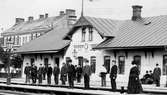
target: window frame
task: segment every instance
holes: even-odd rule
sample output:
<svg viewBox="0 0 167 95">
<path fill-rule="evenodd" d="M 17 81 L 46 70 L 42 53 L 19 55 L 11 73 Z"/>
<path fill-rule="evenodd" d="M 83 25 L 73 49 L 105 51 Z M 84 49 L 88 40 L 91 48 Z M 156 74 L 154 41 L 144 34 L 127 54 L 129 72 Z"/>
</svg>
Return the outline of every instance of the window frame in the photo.
<svg viewBox="0 0 167 95">
<path fill-rule="evenodd" d="M 105 67 L 107 71 L 108 74 L 110 71 L 111 58 L 112 57 L 107 55 L 105 56 L 104 57 L 104 64 L 103 64 Z M 108 56 L 108 58 L 110 59 L 106 60 Z M 109 61 L 109 62 L 106 61 L 110 60 Z"/>
<path fill-rule="evenodd" d="M 96 56 L 91 56 L 90 59 L 90 64 L 92 72 L 93 73 L 97 72 L 96 71 Z"/>
<path fill-rule="evenodd" d="M 91 27 L 89 27 L 89 41 L 93 41 L 93 28 Z"/>
<path fill-rule="evenodd" d="M 167 72 L 166 72 L 167 71 L 167 59 L 166 59 L 166 62 L 165 61 L 164 58 L 167 57 L 167 54 L 165 54 L 163 55 L 162 73 L 163 75 L 167 75 Z M 165 64 L 166 63 L 166 64 Z"/>
<path fill-rule="evenodd" d="M 125 74 L 125 58 L 127 57 L 124 56 L 118 56 L 118 74 Z M 120 62 L 121 62 L 120 58 L 123 57 L 124 61 L 123 64 L 123 68 L 121 66 L 121 69 L 122 69 L 124 70 L 121 70 L 120 69 Z"/>
<path fill-rule="evenodd" d="M 82 36 L 81 41 L 84 42 L 85 42 L 86 38 L 86 28 L 84 26 L 82 29 Z"/>
</svg>

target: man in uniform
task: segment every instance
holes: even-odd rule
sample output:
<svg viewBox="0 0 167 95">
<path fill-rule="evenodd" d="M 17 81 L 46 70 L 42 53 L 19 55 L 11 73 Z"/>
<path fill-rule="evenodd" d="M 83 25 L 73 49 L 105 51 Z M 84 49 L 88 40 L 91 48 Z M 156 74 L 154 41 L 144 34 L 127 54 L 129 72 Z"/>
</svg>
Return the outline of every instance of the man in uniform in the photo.
<svg viewBox="0 0 167 95">
<path fill-rule="evenodd" d="M 41 63 L 40 66 L 38 70 L 38 83 L 41 84 L 42 84 L 42 80 L 43 68 Z"/>
<path fill-rule="evenodd" d="M 26 76 L 25 84 L 26 83 L 30 83 L 31 70 L 31 66 L 30 68 L 29 63 L 26 63 L 26 67 L 25 68 L 24 73 Z"/>
<path fill-rule="evenodd" d="M 83 69 L 84 83 L 85 89 L 89 89 L 90 85 L 89 86 L 91 72 L 91 68 L 88 63 L 89 63 L 89 60 L 85 59 L 84 61 L 85 63 L 85 67 L 84 65 Z"/>
<path fill-rule="evenodd" d="M 153 77 L 154 81 L 155 82 L 157 87 L 160 86 L 160 82 L 161 70 L 158 63 L 157 65 L 156 63 L 156 67 L 153 72 L 153 76 L 154 78 Z"/>
<path fill-rule="evenodd" d="M 55 84 L 58 85 L 59 77 L 60 70 L 58 66 L 57 65 L 56 63 L 53 71 L 53 72 Z"/>
<path fill-rule="evenodd" d="M 46 80 L 46 77 L 47 69 L 45 65 L 43 67 L 43 80 Z"/>
<path fill-rule="evenodd" d="M 34 63 L 33 65 L 32 63 L 31 72 L 32 80 L 32 84 L 35 84 L 36 83 L 37 75 L 37 68 Z"/>
<path fill-rule="evenodd" d="M 51 83 L 52 70 L 52 68 L 50 64 L 49 65 L 47 72 L 47 80 L 49 86 Z"/>
<path fill-rule="evenodd" d="M 72 66 L 72 62 L 71 58 L 68 62 L 69 66 L 68 64 L 68 75 L 69 87 L 72 88 L 74 87 L 74 83 L 75 73 L 75 68 L 73 64 Z"/>
<path fill-rule="evenodd" d="M 62 85 L 65 85 L 65 83 L 67 80 L 67 66 L 64 62 L 63 65 L 61 68 L 61 70 L 60 75 L 61 73 L 60 80 L 62 81 Z"/>
<path fill-rule="evenodd" d="M 117 68 L 116 61 L 114 60 L 112 61 L 113 65 L 111 68 L 110 77 L 112 90 L 115 91 L 116 89 L 116 84 L 117 72 Z"/>
</svg>

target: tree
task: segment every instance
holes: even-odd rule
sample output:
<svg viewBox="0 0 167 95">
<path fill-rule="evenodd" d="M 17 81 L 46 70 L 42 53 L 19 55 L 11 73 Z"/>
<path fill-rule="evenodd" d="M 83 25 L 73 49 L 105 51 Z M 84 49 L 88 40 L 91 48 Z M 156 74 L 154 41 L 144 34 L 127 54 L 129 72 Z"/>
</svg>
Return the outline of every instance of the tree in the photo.
<svg viewBox="0 0 167 95">
<path fill-rule="evenodd" d="M 6 51 L 5 52 L 1 46 L 0 49 L 0 59 L 4 64 L 5 69 L 6 68 L 9 61 L 10 55 L 10 53 Z"/>
<path fill-rule="evenodd" d="M 12 59 L 11 60 L 11 65 L 15 67 L 13 68 L 21 68 L 23 61 L 23 60 L 20 55 L 14 55 Z"/>
</svg>

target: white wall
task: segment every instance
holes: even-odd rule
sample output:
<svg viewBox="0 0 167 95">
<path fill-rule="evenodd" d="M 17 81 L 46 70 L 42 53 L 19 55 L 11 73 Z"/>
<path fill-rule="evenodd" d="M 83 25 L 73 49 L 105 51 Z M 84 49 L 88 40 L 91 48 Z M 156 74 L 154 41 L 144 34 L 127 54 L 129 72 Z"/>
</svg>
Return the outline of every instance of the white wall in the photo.
<svg viewBox="0 0 167 95">
<path fill-rule="evenodd" d="M 101 59 L 103 54 L 102 55 L 102 51 L 98 50 L 92 50 L 93 45 L 96 45 L 102 42 L 103 41 L 104 41 L 97 31 L 94 28 L 93 31 L 93 40 L 91 41 L 89 41 L 89 31 L 87 27 L 86 30 L 85 40 L 86 41 L 82 42 L 82 32 L 81 28 L 77 30 L 72 36 L 72 41 L 65 55 L 64 60 L 64 62 L 66 57 L 70 57 L 72 60 L 74 65 L 78 65 L 78 59 L 73 56 L 73 54 L 74 48 L 77 52 L 77 57 L 80 56 L 81 56 L 88 59 L 90 63 L 90 57 L 92 56 L 96 56 L 96 73 L 94 74 L 92 74 L 91 78 L 92 80 L 97 79 L 99 80 L 99 73 L 98 71 L 103 64 L 103 60 Z"/>
<path fill-rule="evenodd" d="M 31 58 L 34 58 L 35 60 L 34 64 L 38 67 L 41 65 L 39 64 L 43 64 L 44 66 L 44 59 L 47 58 L 48 58 L 48 64 L 51 64 L 52 67 L 54 67 L 55 62 L 54 58 L 58 57 L 60 61 L 59 66 L 60 68 L 62 65 L 62 56 L 61 56 L 57 54 L 52 54 L 52 56 L 51 58 L 51 54 L 42 54 L 42 60 L 40 56 L 41 55 L 37 55 L 37 59 L 36 60 L 35 55 L 25 55 L 24 57 L 23 64 L 23 68 L 21 69 L 23 69 L 22 73 L 22 77 L 25 78 L 24 71 L 24 69 L 26 65 L 26 63 L 29 63 L 30 66 L 30 62 Z"/>
<path fill-rule="evenodd" d="M 107 50 L 109 51 L 104 51 L 103 55 L 104 54 L 105 55 L 109 55 L 111 56 L 111 60 L 113 59 L 117 60 L 116 61 L 118 65 L 118 56 L 125 56 L 125 68 L 125 73 L 123 74 L 118 74 L 117 82 L 122 82 L 126 84 L 127 86 L 129 76 L 130 68 L 132 67 L 131 63 L 133 59 L 134 56 L 136 55 L 140 55 L 141 57 L 141 67 L 140 78 L 142 78 L 146 71 L 147 70 L 151 71 L 149 70 L 152 70 L 153 71 L 156 65 L 157 62 L 159 64 L 161 69 L 161 73 L 162 73 L 163 57 L 164 54 L 167 54 L 163 51 L 159 51 L 159 50 L 154 51 L 154 57 L 152 57 L 152 53 L 147 51 L 147 57 L 145 56 L 145 52 L 143 51 L 128 51 L 128 57 L 126 57 L 125 55 L 125 51 L 119 51 L 119 52 L 117 51 L 116 55 L 117 55 L 115 59 L 113 51 L 111 51 Z M 166 82 L 166 75 L 161 75 L 161 84 L 165 84 Z"/>
</svg>

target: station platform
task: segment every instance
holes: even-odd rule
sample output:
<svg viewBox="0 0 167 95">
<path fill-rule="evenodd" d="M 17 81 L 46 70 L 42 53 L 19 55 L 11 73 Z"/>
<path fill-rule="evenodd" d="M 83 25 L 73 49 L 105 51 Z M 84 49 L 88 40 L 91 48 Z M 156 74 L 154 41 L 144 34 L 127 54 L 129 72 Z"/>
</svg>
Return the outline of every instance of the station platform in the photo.
<svg viewBox="0 0 167 95">
<path fill-rule="evenodd" d="M 102 87 L 99 85 L 101 85 L 100 81 L 98 82 L 99 81 L 94 82 L 96 81 L 91 81 L 90 84 L 90 89 L 88 90 L 83 89 L 84 85 L 83 82 L 79 83 L 77 83 L 75 82 L 74 86 L 76 87 L 73 89 L 69 89 L 68 86 L 68 82 L 67 85 L 63 86 L 61 84 L 57 85 L 55 85 L 53 80 L 52 79 L 52 84 L 48 86 L 46 80 L 43 81 L 43 84 L 39 85 L 37 84 L 33 85 L 29 84 L 25 84 L 25 79 L 21 78 L 13 79 L 11 79 L 11 85 L 6 85 L 5 82 L 6 84 L 6 79 L 4 78 L 0 78 L 0 87 L 10 87 L 26 89 L 37 90 L 52 91 L 50 92 L 57 91 L 61 91 L 59 92 L 65 91 L 63 92 L 78 93 L 86 93 L 83 95 L 89 94 L 87 95 L 123 95 L 121 94 L 120 94 L 121 88 L 122 87 L 124 87 L 125 93 L 126 95 L 126 88 L 127 90 L 126 84 L 121 83 L 117 83 L 117 89 L 119 89 L 115 92 L 112 92 L 111 89 L 110 82 L 107 82 L 107 86 L 106 87 Z M 142 85 L 143 89 L 143 95 L 145 95 L 145 93 L 158 94 L 165 94 L 163 95 L 167 94 L 167 87 L 162 86 L 158 87 L 157 87 L 154 85 Z"/>
</svg>

